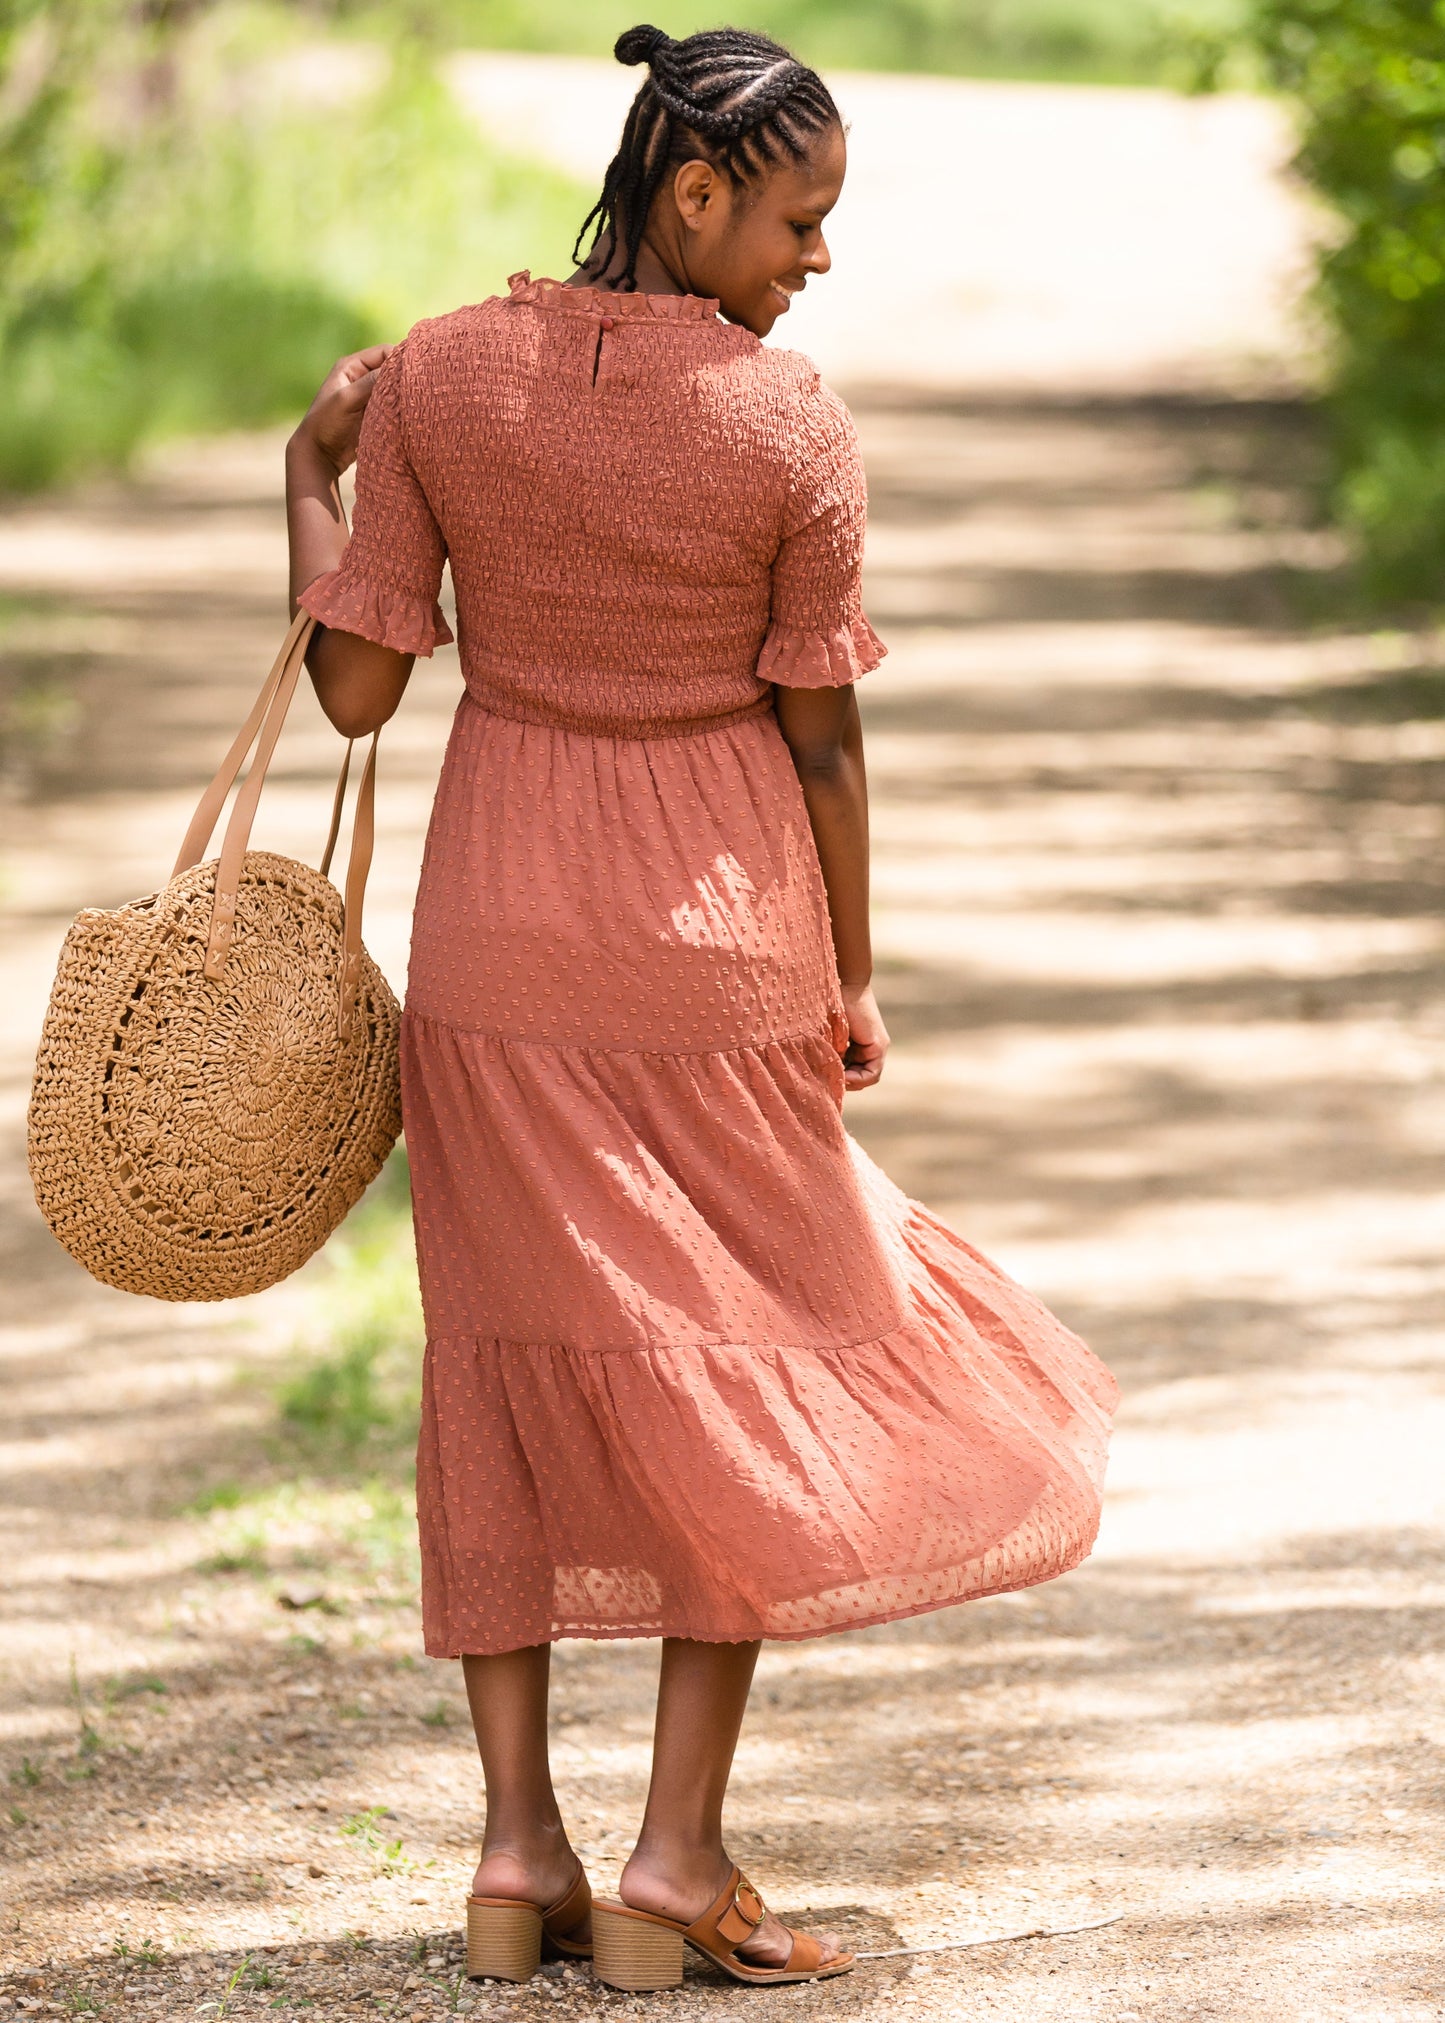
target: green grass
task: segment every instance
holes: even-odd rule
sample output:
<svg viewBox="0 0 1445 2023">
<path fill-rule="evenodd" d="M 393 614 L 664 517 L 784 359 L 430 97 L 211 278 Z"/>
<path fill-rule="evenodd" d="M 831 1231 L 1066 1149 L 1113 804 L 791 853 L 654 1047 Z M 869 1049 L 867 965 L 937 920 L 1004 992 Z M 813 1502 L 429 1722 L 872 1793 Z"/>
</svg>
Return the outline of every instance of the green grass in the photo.
<svg viewBox="0 0 1445 2023">
<path fill-rule="evenodd" d="M 129 1679 L 114 1678 L 107 1681 L 103 1690 L 103 1696 L 108 1709 L 119 1702 L 147 1695 L 160 1699 L 168 1695 L 169 1689 L 165 1681 L 154 1675 L 147 1674 Z"/>
<path fill-rule="evenodd" d="M 310 1320 L 297 1338 L 284 1376 L 264 1379 L 274 1415 L 253 1455 L 254 1468 L 204 1487 L 179 1514 L 197 1521 L 196 1571 L 214 1578 L 247 1580 L 269 1590 L 278 1607 L 338 1619 L 414 1603 L 419 1580 L 413 1477 L 423 1343 L 405 1154 L 400 1147 L 310 1272 Z M 294 1651 L 319 1652 L 327 1638 L 297 1628 L 289 1640 Z M 140 1680 L 128 1691 L 154 1691 L 162 1683 Z"/>
<path fill-rule="evenodd" d="M 407 1853 L 401 1837 L 387 1835 L 379 1823 L 390 1816 L 385 1807 L 371 1807 L 348 1818 L 338 1830 L 341 1835 L 353 1840 L 373 1854 L 379 1874 L 389 1877 L 407 1877 L 432 1866 L 433 1862 L 419 1863 Z"/>
<path fill-rule="evenodd" d="M 203 1557 L 198 1570 L 212 1573 L 239 1572 L 273 1576 L 301 1571 L 368 1592 L 411 1590 L 415 1569 L 414 1504 L 407 1483 L 375 1476 L 349 1481 L 321 1481 L 307 1474 L 257 1487 L 238 1509 L 215 1515 L 209 1522 L 219 1550 Z"/>
<path fill-rule="evenodd" d="M 112 1947 L 113 1954 L 124 1963 L 145 1968 L 153 1968 L 163 1965 L 166 1959 L 165 1942 L 146 1937 L 138 1940 L 133 1947 L 125 1938 L 119 1937 L 114 1940 Z"/>
<path fill-rule="evenodd" d="M 404 1151 L 398 1147 L 372 1189 L 327 1248 L 315 1295 L 316 1327 L 312 1344 L 302 1346 L 300 1364 L 283 1382 L 278 1393 L 282 1420 L 293 1446 L 313 1460 L 339 1462 L 352 1469 L 410 1455 L 416 1439 L 424 1336 L 410 1214 L 409 1176 Z"/>
</svg>

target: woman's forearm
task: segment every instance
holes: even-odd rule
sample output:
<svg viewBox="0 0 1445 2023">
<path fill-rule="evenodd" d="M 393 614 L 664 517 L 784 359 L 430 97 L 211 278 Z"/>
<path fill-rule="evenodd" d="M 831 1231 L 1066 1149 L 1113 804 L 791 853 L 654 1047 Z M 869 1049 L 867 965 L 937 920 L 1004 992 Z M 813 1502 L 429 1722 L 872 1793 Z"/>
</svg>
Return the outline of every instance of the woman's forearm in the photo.
<svg viewBox="0 0 1445 2023">
<path fill-rule="evenodd" d="M 865 987 L 871 980 L 872 958 L 869 919 L 869 847 L 867 791 L 861 728 L 855 707 L 844 722 L 840 743 L 831 751 L 794 750 L 793 755 L 817 850 L 827 896 L 832 934 L 840 981 L 847 987 Z"/>
<path fill-rule="evenodd" d="M 834 949 L 840 981 L 845 986 L 862 987 L 871 981 L 872 958 L 868 911 L 868 850 L 866 798 L 861 765 L 844 760 L 833 777 L 808 772 L 800 776 L 826 889 Z"/>
<path fill-rule="evenodd" d="M 411 671 L 413 658 L 351 634 L 322 627 L 313 635 L 306 660 L 319 701 L 331 722 L 346 737 L 369 735 L 395 712 Z M 320 446 L 302 429 L 289 440 L 286 453 L 286 488 L 290 567 L 291 612 L 294 617 L 301 592 L 318 577 L 338 567 L 349 540 L 336 468 Z"/>
<path fill-rule="evenodd" d="M 349 538 L 340 492 L 339 474 L 317 445 L 299 430 L 288 442 L 285 459 L 287 519 L 290 560 L 291 615 L 295 617 L 301 592 L 316 578 L 338 567 Z"/>
</svg>

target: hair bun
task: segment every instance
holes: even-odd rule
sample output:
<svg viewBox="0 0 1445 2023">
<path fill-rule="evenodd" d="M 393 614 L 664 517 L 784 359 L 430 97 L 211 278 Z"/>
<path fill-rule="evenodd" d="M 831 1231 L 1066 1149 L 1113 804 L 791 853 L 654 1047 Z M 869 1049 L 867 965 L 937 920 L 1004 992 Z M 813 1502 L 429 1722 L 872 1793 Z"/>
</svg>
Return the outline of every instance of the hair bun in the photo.
<svg viewBox="0 0 1445 2023">
<path fill-rule="evenodd" d="M 614 47 L 616 61 L 625 65 L 632 66 L 650 63 L 659 49 L 670 44 L 672 39 L 663 31 L 655 26 L 641 24 L 631 28 L 618 37 Z"/>
</svg>

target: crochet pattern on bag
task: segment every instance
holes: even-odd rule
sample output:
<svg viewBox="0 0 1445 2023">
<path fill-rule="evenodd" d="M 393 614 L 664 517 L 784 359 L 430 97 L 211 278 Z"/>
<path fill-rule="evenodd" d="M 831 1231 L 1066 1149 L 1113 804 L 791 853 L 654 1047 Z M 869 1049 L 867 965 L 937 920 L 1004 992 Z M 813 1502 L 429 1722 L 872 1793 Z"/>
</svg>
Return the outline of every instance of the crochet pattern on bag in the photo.
<svg viewBox="0 0 1445 2023">
<path fill-rule="evenodd" d="M 216 1300 L 261 1290 L 294 1271 L 325 1242 L 377 1173 L 400 1132 L 397 1001 L 370 956 L 362 956 L 357 1011 L 344 1033 L 337 1024 L 337 985 L 342 955 L 342 902 L 331 882 L 295 859 L 248 851 L 238 892 L 234 939 L 221 977 L 203 974 L 217 862 L 195 865 L 154 895 L 112 911 L 84 911 L 67 935 L 44 1027 L 30 1107 L 28 1156 L 37 1202 L 59 1241 L 95 1276 L 119 1288 L 170 1300 Z"/>
</svg>

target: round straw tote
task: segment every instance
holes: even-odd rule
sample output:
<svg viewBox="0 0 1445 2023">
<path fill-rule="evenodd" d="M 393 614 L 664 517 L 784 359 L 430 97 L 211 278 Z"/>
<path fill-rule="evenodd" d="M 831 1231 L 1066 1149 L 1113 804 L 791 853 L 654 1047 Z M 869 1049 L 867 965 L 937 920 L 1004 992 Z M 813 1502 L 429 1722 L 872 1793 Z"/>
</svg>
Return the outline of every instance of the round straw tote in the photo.
<svg viewBox="0 0 1445 2023">
<path fill-rule="evenodd" d="M 59 1240 L 97 1279 L 166 1300 L 218 1300 L 258 1291 L 293 1272 L 321 1246 L 379 1171 L 400 1130 L 397 1001 L 361 943 L 361 911 L 374 831 L 375 737 L 358 790 L 344 903 L 326 875 L 337 836 L 350 757 L 343 762 L 321 869 L 246 846 L 264 778 L 291 701 L 315 621 L 302 612 L 293 625 L 249 715 L 198 806 L 168 884 L 114 911 L 82 911 L 66 937 L 44 1027 L 29 1111 L 29 1161 L 37 1202 Z M 231 815 L 219 859 L 201 862 L 225 801 L 253 744 L 256 755 Z"/>
</svg>

